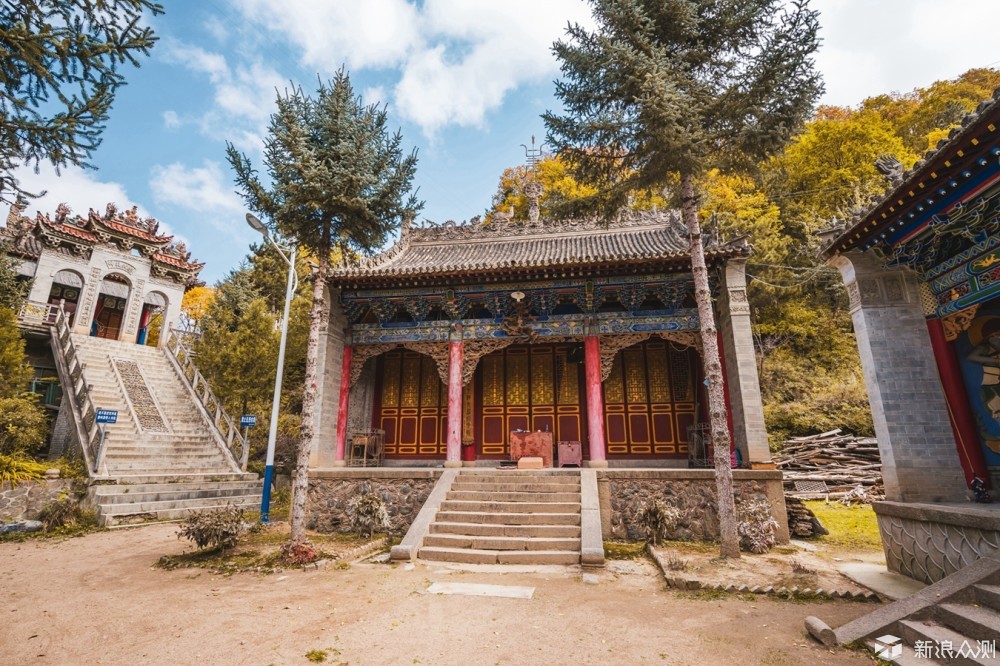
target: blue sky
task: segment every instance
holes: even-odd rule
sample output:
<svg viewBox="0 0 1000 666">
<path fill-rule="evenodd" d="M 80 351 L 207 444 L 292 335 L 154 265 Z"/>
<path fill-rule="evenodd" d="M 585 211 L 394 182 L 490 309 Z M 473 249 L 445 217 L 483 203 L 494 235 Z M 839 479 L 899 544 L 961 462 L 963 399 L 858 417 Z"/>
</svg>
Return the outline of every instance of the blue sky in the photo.
<svg viewBox="0 0 1000 666">
<path fill-rule="evenodd" d="M 552 84 L 559 71 L 549 47 L 570 21 L 590 22 L 584 0 L 218 0 L 166 0 L 166 14 L 150 20 L 160 40 L 140 69 L 126 72 L 130 84 L 120 91 L 101 146 L 92 160 L 99 170 L 66 169 L 60 178 L 43 165 L 40 174 L 21 170 L 22 187 L 50 192 L 28 208 L 50 213 L 62 201 L 80 214 L 114 200 L 120 208 L 134 205 L 187 243 L 195 258 L 207 262 L 201 277 L 212 284 L 239 263 L 256 237 L 243 221 L 244 210 L 224 154 L 226 140 L 233 142 L 261 167 L 260 152 L 276 90 L 294 81 L 309 89 L 346 64 L 357 92 L 367 101 L 388 103 L 391 127 L 402 129 L 405 146 L 419 149 L 417 183 L 426 206 L 421 216 L 436 222 L 467 219 L 485 211 L 504 168 L 525 161 L 522 145 L 545 135 L 540 113 L 557 107 Z M 812 0 L 821 13 L 823 46 L 816 59 L 828 87 L 823 103 L 853 105 L 870 95 L 888 91 L 904 91 L 957 75 L 970 68 L 1000 65 L 1000 50 L 991 21 L 995 0 L 950 0 L 946 7 L 934 0 Z"/>
</svg>

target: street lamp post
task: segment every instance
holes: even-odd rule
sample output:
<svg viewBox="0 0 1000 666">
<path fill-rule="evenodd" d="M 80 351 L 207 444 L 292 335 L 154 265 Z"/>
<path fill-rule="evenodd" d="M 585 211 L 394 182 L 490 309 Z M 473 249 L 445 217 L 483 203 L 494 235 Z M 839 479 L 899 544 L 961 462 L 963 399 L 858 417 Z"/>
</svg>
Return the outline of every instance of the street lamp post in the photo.
<svg viewBox="0 0 1000 666">
<path fill-rule="evenodd" d="M 293 245 L 290 251 L 290 257 L 285 255 L 281 248 L 270 236 L 267 229 L 260 220 L 251 213 L 246 213 L 246 219 L 250 227 L 261 234 L 275 249 L 289 267 L 286 283 L 286 291 L 282 321 L 276 374 L 269 429 L 260 515 L 260 522 L 269 523 L 269 510 L 280 402 L 280 398 L 290 304 L 298 284 L 298 277 L 295 266 L 297 248 Z"/>
</svg>

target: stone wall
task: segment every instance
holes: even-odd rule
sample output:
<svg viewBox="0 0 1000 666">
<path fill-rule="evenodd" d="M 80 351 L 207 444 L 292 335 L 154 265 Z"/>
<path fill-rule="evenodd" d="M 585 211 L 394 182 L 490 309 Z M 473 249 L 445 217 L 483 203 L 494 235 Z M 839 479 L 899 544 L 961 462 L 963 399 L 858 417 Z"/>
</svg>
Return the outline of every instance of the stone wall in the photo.
<svg viewBox="0 0 1000 666">
<path fill-rule="evenodd" d="M 988 554 L 1000 552 L 1000 509 L 995 505 L 948 505 L 908 504 L 893 502 L 878 502 L 873 505 L 876 513 L 887 564 L 890 570 L 929 584 L 934 583 Z"/>
<path fill-rule="evenodd" d="M 73 481 L 69 479 L 59 479 L 33 482 L 26 482 L 20 483 L 13 487 L 8 483 L 0 484 L 0 521 L 6 522 L 24 520 L 36 520 L 41 509 L 51 501 L 58 499 L 61 493 L 71 491 Z"/>
<path fill-rule="evenodd" d="M 717 540 L 719 532 L 714 472 L 710 470 L 633 470 L 612 469 L 598 471 L 599 490 L 601 497 L 602 526 L 605 538 L 625 538 L 639 540 L 646 538 L 636 515 L 643 503 L 660 498 L 683 512 L 683 518 L 668 538 L 682 540 Z M 780 472 L 734 470 L 734 491 L 738 502 L 756 498 L 767 499 L 771 505 L 772 515 L 778 523 L 778 542 L 788 542 L 787 520 Z"/>
<path fill-rule="evenodd" d="M 397 469 L 374 468 L 370 469 L 343 469 L 315 470 L 310 473 L 307 506 L 307 527 L 322 532 L 350 532 L 350 519 L 347 513 L 348 502 L 358 495 L 375 492 L 381 496 L 389 514 L 391 534 L 405 534 L 442 473 L 442 469 Z"/>
</svg>

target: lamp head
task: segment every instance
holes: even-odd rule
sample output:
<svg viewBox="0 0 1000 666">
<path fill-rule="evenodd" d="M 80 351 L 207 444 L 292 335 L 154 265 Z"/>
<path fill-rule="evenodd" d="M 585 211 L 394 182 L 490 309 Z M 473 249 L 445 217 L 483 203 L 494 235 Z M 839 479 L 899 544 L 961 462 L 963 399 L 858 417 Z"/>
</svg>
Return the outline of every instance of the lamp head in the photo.
<svg viewBox="0 0 1000 666">
<path fill-rule="evenodd" d="M 267 238 L 268 234 L 268 231 L 265 225 L 261 221 L 261 220 L 251 213 L 246 213 L 246 220 L 250 227 Z"/>
</svg>

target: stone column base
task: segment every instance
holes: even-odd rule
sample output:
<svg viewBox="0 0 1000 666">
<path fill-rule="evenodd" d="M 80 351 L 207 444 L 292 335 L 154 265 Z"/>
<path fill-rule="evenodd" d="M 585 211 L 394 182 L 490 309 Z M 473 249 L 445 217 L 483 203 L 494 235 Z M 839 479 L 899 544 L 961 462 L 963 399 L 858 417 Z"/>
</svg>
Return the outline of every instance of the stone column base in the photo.
<svg viewBox="0 0 1000 666">
<path fill-rule="evenodd" d="M 599 460 L 597 461 L 587 461 L 583 463 L 586 468 L 608 468 L 608 460 Z"/>
<path fill-rule="evenodd" d="M 451 460 L 445 461 L 444 468 L 458 468 L 463 466 L 463 462 L 459 460 L 451 461 Z"/>
</svg>

